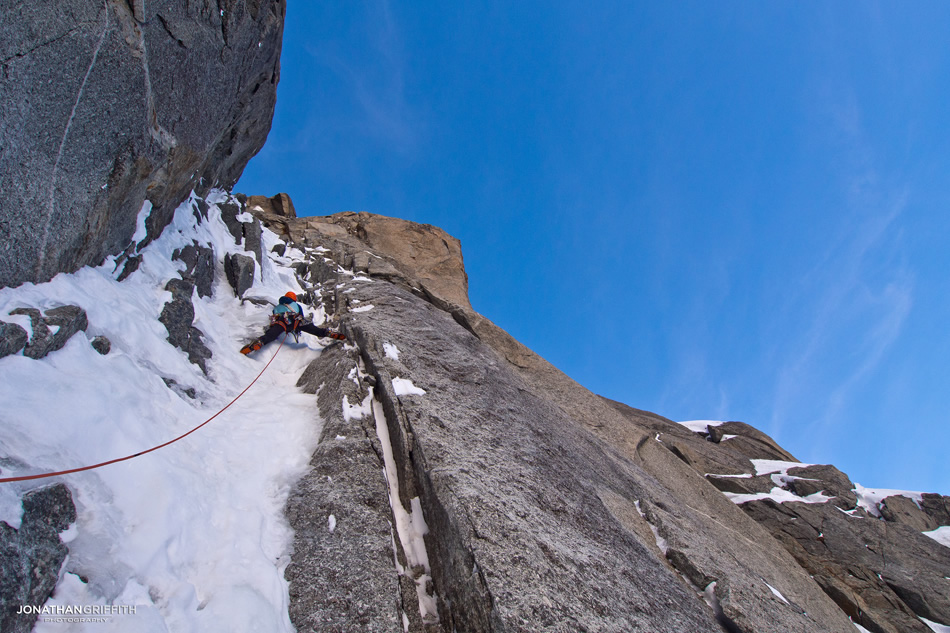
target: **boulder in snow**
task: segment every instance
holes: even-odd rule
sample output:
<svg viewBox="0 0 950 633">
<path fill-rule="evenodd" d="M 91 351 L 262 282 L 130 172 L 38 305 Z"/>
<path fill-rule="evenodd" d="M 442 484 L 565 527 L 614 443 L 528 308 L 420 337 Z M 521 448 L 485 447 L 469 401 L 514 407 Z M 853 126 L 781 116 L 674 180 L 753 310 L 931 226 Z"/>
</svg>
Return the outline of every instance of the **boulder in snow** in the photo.
<svg viewBox="0 0 950 633">
<path fill-rule="evenodd" d="M 84 331 L 88 325 L 88 319 L 86 313 L 81 307 L 73 305 L 67 305 L 48 310 L 44 316 L 37 308 L 18 308 L 10 312 L 11 315 L 26 315 L 30 317 L 33 332 L 29 342 L 24 349 L 24 355 L 34 359 L 40 359 L 52 352 L 63 348 L 71 337 L 79 331 Z M 55 332 L 49 326 L 56 327 Z"/>
<path fill-rule="evenodd" d="M 111 341 L 107 337 L 103 336 L 97 336 L 91 341 L 91 345 L 99 354 L 104 355 L 110 354 L 111 349 Z"/>
<path fill-rule="evenodd" d="M 225 271 L 228 281 L 235 293 L 237 297 L 243 297 L 244 293 L 253 285 L 255 269 L 255 263 L 254 259 L 248 256 L 239 254 L 229 254 L 225 256 Z"/>
</svg>

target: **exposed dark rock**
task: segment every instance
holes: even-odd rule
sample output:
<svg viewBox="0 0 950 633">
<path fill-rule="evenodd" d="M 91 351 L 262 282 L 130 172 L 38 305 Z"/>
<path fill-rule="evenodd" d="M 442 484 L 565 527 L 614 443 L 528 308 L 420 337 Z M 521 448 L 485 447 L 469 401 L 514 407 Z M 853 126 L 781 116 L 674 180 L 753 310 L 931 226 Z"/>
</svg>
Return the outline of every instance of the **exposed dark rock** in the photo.
<svg viewBox="0 0 950 633">
<path fill-rule="evenodd" d="M 243 237 L 243 223 L 236 218 L 242 211 L 242 207 L 237 204 L 229 202 L 219 203 L 218 206 L 221 212 L 222 219 L 235 240 L 235 244 L 240 244 Z"/>
<path fill-rule="evenodd" d="M 70 338 L 79 331 L 84 331 L 88 326 L 88 319 L 85 310 L 78 306 L 72 305 L 66 305 L 47 310 L 45 313 L 45 320 L 49 325 L 59 327 L 59 331 L 54 335 L 54 339 L 57 339 L 54 349 L 60 349 L 65 343 Z M 62 343 L 57 342 L 62 339 Z"/>
<path fill-rule="evenodd" d="M 802 497 L 824 491 L 827 496 L 834 496 L 834 504 L 848 511 L 857 505 L 857 497 L 853 491 L 854 485 L 847 476 L 835 467 L 828 465 L 813 465 L 806 467 L 789 469 L 788 474 L 796 478 L 788 483 L 788 489 L 795 494 Z"/>
<path fill-rule="evenodd" d="M 175 379 L 162 377 L 162 379 L 168 388 L 180 396 L 192 399 L 196 399 L 197 393 L 194 388 L 183 388 Z"/>
<path fill-rule="evenodd" d="M 729 451 L 743 455 L 750 459 L 766 459 L 788 461 L 799 461 L 778 445 L 774 440 L 764 433 L 746 423 L 732 421 L 710 428 L 710 432 L 722 435 L 736 435 L 727 442 Z"/>
<path fill-rule="evenodd" d="M 17 324 L 12 323 L 0 322 L 0 358 L 17 353 L 24 349 L 29 339 L 28 333 L 21 327 Z"/>
<path fill-rule="evenodd" d="M 740 477 L 725 475 L 707 474 L 706 477 L 719 491 L 737 494 L 752 494 L 769 492 L 775 485 L 774 481 L 768 476 Z"/>
<path fill-rule="evenodd" d="M 709 446 L 708 435 L 696 433 L 681 425 L 654 413 L 645 411 L 615 401 L 601 398 L 605 402 L 625 419 L 645 432 L 659 438 L 664 445 L 668 443 L 688 449 L 689 457 L 693 469 L 700 473 L 710 475 L 710 483 L 713 476 L 720 477 L 728 475 L 747 475 L 755 471 L 750 460 L 741 454 L 733 451 L 721 451 Z M 769 477 L 746 484 L 753 486 L 749 491 L 762 491 L 761 487 L 774 485 Z M 618 435 L 607 429 L 602 430 L 611 443 L 625 441 L 622 434 Z"/>
<path fill-rule="evenodd" d="M 29 316 L 31 320 L 32 335 L 23 352 L 25 356 L 35 359 L 41 359 L 50 353 L 63 348 L 71 337 L 79 331 L 84 331 L 88 326 L 88 319 L 84 310 L 78 306 L 69 305 L 55 308 L 48 310 L 44 317 L 38 309 L 32 308 L 18 308 L 10 312 L 11 316 L 16 314 Z M 55 332 L 49 326 L 57 328 Z"/>
<path fill-rule="evenodd" d="M 883 578 L 887 584 L 901 600 L 915 615 L 942 624 L 947 625 L 948 620 L 947 615 L 950 611 L 950 599 L 944 591 L 942 596 L 931 588 L 927 590 L 921 586 L 919 579 L 912 575 L 892 572 Z"/>
<path fill-rule="evenodd" d="M 853 621 L 871 631 L 886 633 L 900 633 L 907 631 L 918 633 L 929 633 L 929 629 L 914 615 L 897 595 L 868 569 L 856 564 L 845 568 L 833 563 L 827 563 L 822 568 L 822 573 L 815 574 L 815 579 L 827 593 Z"/>
<path fill-rule="evenodd" d="M 710 440 L 717 444 L 721 442 L 726 435 L 723 430 L 716 425 L 707 425 L 707 434 Z"/>
<path fill-rule="evenodd" d="M 208 219 L 208 214 L 210 209 L 210 205 L 202 198 L 195 198 L 195 212 L 196 218 L 199 223 L 203 221 Z"/>
<path fill-rule="evenodd" d="M 138 255 L 127 258 L 122 271 L 117 278 L 117 281 L 121 282 L 128 278 L 130 275 L 138 269 L 142 261 L 142 256 Z"/>
<path fill-rule="evenodd" d="M 848 514 L 832 504 L 776 503 L 768 500 L 745 503 L 742 508 L 770 531 L 810 574 L 815 575 L 831 597 L 847 612 L 861 614 L 855 620 L 870 630 L 928 632 L 916 615 L 940 622 L 950 622 L 950 595 L 946 590 L 946 570 L 950 569 L 950 548 L 940 546 L 918 531 L 901 524 L 880 520 L 863 513 Z"/>
<path fill-rule="evenodd" d="M 225 273 L 229 283 L 234 291 L 237 297 L 243 297 L 244 293 L 253 285 L 255 270 L 255 262 L 253 258 L 239 254 L 226 254 L 224 263 Z"/>
<path fill-rule="evenodd" d="M 146 242 L 158 236 L 171 219 L 175 208 L 195 189 L 200 192 L 214 185 L 230 187 L 265 141 L 273 117 L 285 5 L 284 0 L 221 0 L 216 3 L 86 2 L 66 0 L 53 8 L 47 3 L 5 3 L 0 28 L 0 122 L 0 223 L 5 229 L 0 250 L 0 287 L 47 280 L 59 272 L 99 263 L 129 247 L 144 200 L 151 201 Z"/>
<path fill-rule="evenodd" d="M 262 237 L 262 225 L 256 217 L 252 222 L 246 222 L 242 223 L 243 232 L 245 240 L 245 250 L 253 254 L 259 265 L 262 260 L 263 247 L 261 239 Z"/>
<path fill-rule="evenodd" d="M 917 504 L 914 500 L 900 495 L 885 497 L 879 507 L 882 517 L 887 521 L 900 523 L 916 531 L 928 531 L 936 529 L 939 525 L 935 519 L 927 515 Z"/>
<path fill-rule="evenodd" d="M 75 521 L 77 517 L 70 490 L 63 484 L 56 484 L 51 486 L 27 493 L 23 496 L 22 504 L 24 512 L 21 523 L 21 530 L 25 529 L 39 533 L 56 534 L 66 529 Z"/>
<path fill-rule="evenodd" d="M 111 342 L 106 336 L 97 336 L 91 341 L 91 345 L 100 355 L 108 355 L 111 350 Z"/>
<path fill-rule="evenodd" d="M 5 633 L 29 633 L 37 620 L 37 614 L 18 614 L 19 606 L 44 604 L 52 592 L 58 579 L 59 571 L 69 551 L 58 535 L 76 520 L 76 511 L 69 489 L 62 483 L 25 493 L 22 501 L 23 513 L 20 528 L 15 530 L 5 522 L 0 522 L 0 629 Z"/>
<path fill-rule="evenodd" d="M 242 299 L 242 301 L 255 305 L 264 306 L 273 306 L 273 301 L 269 299 L 258 297 L 249 296 Z M 299 295 L 298 296 L 299 301 L 303 301 Z"/>
<path fill-rule="evenodd" d="M 40 310 L 33 308 L 17 308 L 8 313 L 11 315 L 21 315 L 30 317 L 32 334 L 23 352 L 25 356 L 35 359 L 43 358 L 49 350 L 52 343 L 52 332 L 43 319 Z"/>
<path fill-rule="evenodd" d="M 950 496 L 943 496 L 938 494 L 928 493 L 923 493 L 920 506 L 938 525 L 943 526 L 950 525 Z"/>
<path fill-rule="evenodd" d="M 824 504 L 778 503 L 770 500 L 747 502 L 740 507 L 769 531 L 816 581 L 830 598 L 857 623 L 874 632 L 927 631 L 917 615 L 943 623 L 947 616 L 946 591 L 941 592 L 941 568 L 950 570 L 950 550 L 928 541 L 920 532 L 938 525 L 937 515 L 943 516 L 943 504 L 939 495 L 926 495 L 919 508 L 913 500 L 902 497 L 890 497 L 880 507 L 884 520 L 877 519 L 857 508 L 854 485 L 846 475 L 832 466 L 818 465 L 787 469 L 788 477 L 777 477 L 783 488 L 802 498 L 820 492 L 832 498 Z M 795 460 L 767 436 L 747 425 L 729 422 L 709 429 L 710 438 L 719 443 L 691 444 L 691 461 L 698 462 L 706 469 L 714 459 L 727 463 L 725 455 L 731 454 L 751 459 Z M 765 492 L 774 483 L 771 476 L 744 478 L 708 474 L 706 478 L 723 491 L 737 493 Z M 676 438 L 678 443 L 687 442 L 686 438 Z M 725 434 L 737 435 L 725 441 Z"/>
<path fill-rule="evenodd" d="M 164 324 L 169 334 L 168 341 L 183 351 L 188 355 L 189 361 L 197 365 L 207 374 L 207 360 L 212 357 L 212 352 L 204 345 L 202 332 L 193 326 L 195 314 L 192 299 L 194 285 L 191 281 L 179 279 L 171 279 L 164 288 L 172 293 L 172 300 L 166 303 L 158 320 Z"/>
<path fill-rule="evenodd" d="M 297 216 L 293 203 L 289 195 L 285 193 L 281 193 L 269 198 L 265 196 L 249 196 L 246 203 L 249 210 L 255 213 L 262 213 L 266 215 L 272 215 L 294 220 Z"/>
<path fill-rule="evenodd" d="M 172 258 L 186 263 L 186 269 L 181 273 L 182 277 L 194 280 L 199 297 L 210 297 L 212 293 L 214 274 L 214 252 L 212 248 L 195 243 L 174 252 Z"/>
</svg>

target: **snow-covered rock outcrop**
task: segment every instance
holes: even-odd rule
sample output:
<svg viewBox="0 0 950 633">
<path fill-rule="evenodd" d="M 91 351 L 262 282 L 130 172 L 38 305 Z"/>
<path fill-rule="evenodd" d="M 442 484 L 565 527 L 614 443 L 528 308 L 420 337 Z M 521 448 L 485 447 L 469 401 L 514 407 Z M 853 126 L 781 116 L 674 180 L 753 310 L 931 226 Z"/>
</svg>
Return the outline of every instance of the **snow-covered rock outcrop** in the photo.
<svg viewBox="0 0 950 633">
<path fill-rule="evenodd" d="M 291 339 L 268 369 L 240 400 L 202 429 L 171 445 L 128 461 L 53 479 L 0 484 L 0 519 L 13 530 L 29 522 L 20 501 L 25 493 L 61 481 L 70 489 L 78 517 L 63 536 L 70 553 L 50 570 L 53 576 L 46 595 L 23 603 L 18 592 L 2 595 L 3 611 L 42 607 L 53 584 L 57 589 L 35 630 L 208 631 L 291 631 L 283 570 L 289 562 L 292 533 L 283 512 L 292 484 L 305 470 L 321 429 L 314 396 L 302 394 L 294 385 L 308 362 L 327 342 L 304 336 L 298 343 Z M 273 301 L 288 290 L 302 292 L 288 258 L 266 258 L 255 270 L 254 296 L 243 302 L 236 297 L 223 272 L 224 257 L 245 254 L 245 242 L 237 244 L 221 217 L 238 206 L 219 191 L 205 201 L 193 197 L 178 208 L 173 222 L 160 238 L 142 250 L 140 266 L 121 281 L 113 258 L 101 266 L 58 275 L 47 283 L 0 289 L 0 320 L 15 320 L 29 330 L 30 315 L 9 315 L 22 307 L 47 315 L 62 304 L 81 307 L 88 322 L 58 349 L 37 360 L 21 352 L 0 358 L 0 479 L 70 469 L 135 454 L 180 436 L 220 411 L 253 381 L 266 362 L 239 355 L 240 345 L 263 332 Z M 67 623 L 71 607 L 89 607 L 88 618 L 95 619 L 117 604 L 135 612 L 106 612 L 111 628 L 100 622 Z M 187 335 L 199 338 L 206 353 L 195 357 Z M 102 336 L 111 342 L 106 356 L 91 344 Z M 262 237 L 268 249 L 278 242 L 269 232 Z M 18 577 L 5 566 L 0 577 Z M 167 306 L 180 302 L 174 319 Z M 314 305 L 318 322 L 323 313 Z"/>
<path fill-rule="evenodd" d="M 691 464 L 745 512 L 768 530 L 854 622 L 868 630 L 892 633 L 911 631 L 926 633 L 950 619 L 950 548 L 938 544 L 950 523 L 950 496 L 889 490 L 871 490 L 851 482 L 848 476 L 832 466 L 803 464 L 790 457 L 775 460 L 773 451 L 753 438 L 762 434 L 743 423 L 702 421 L 684 424 L 704 439 L 704 459 L 697 457 Z M 721 470 L 725 456 L 747 460 L 748 466 Z M 718 474 L 708 470 L 715 467 L 709 457 L 719 458 Z"/>
</svg>

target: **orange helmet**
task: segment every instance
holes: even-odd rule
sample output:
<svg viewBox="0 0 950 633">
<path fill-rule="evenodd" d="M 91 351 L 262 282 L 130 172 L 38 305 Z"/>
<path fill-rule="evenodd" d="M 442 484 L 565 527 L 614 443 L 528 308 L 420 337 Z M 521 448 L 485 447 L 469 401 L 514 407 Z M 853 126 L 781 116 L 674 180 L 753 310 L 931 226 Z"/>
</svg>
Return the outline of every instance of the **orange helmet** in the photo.
<svg viewBox="0 0 950 633">
<path fill-rule="evenodd" d="M 292 291 L 288 291 L 284 296 L 292 300 L 292 301 L 296 301 L 297 299 L 297 295 Z"/>
</svg>

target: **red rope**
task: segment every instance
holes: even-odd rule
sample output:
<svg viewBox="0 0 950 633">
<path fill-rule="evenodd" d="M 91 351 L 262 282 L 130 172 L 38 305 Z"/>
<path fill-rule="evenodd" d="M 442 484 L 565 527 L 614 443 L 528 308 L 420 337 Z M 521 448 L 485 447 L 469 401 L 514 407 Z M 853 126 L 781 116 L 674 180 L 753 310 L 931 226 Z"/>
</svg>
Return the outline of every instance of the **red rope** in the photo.
<svg viewBox="0 0 950 633">
<path fill-rule="evenodd" d="M 231 406 L 253 386 L 273 361 L 280 350 L 286 338 L 286 334 L 281 339 L 280 344 L 274 354 L 254 380 L 230 402 L 220 410 L 201 424 L 179 436 L 162 444 L 134 454 L 87 466 L 66 470 L 34 475 L 6 478 L 0 478 L 0 483 L 4 483 L 39 479 L 68 474 L 90 470 L 131 459 L 152 452 L 176 442 L 193 433 L 207 424 L 217 417 Z"/>
</svg>

